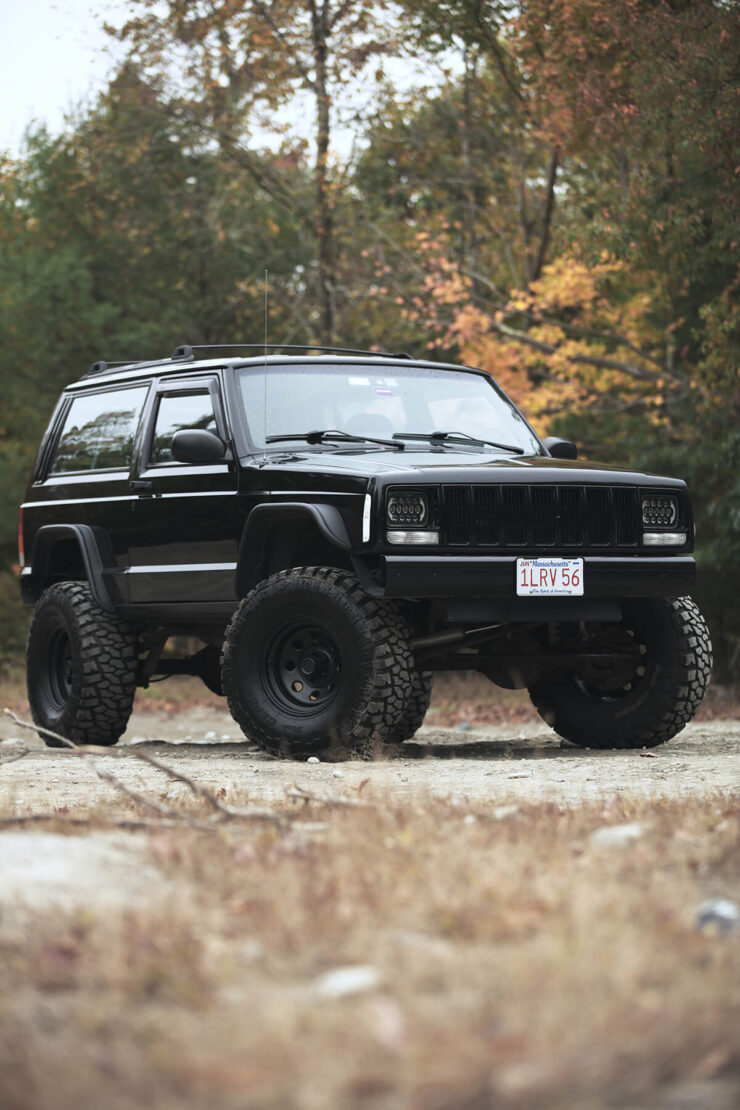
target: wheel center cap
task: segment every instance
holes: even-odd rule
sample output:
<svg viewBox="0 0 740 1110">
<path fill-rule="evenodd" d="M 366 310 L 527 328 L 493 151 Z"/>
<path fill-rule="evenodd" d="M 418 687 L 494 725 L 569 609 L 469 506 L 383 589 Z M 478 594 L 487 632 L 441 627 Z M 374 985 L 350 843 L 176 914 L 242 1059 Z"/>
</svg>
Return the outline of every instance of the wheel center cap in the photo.
<svg viewBox="0 0 740 1110">
<path fill-rule="evenodd" d="M 321 648 L 314 647 L 302 657 L 300 664 L 300 670 L 304 677 L 316 680 L 326 677 L 330 673 L 332 665 L 332 661 L 328 652 Z"/>
</svg>

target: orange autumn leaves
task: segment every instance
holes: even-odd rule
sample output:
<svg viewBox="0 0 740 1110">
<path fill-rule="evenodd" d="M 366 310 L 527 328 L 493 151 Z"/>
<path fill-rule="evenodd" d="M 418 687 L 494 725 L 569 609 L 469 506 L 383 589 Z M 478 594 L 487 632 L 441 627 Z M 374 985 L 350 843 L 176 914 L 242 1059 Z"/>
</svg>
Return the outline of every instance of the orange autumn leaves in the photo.
<svg viewBox="0 0 740 1110">
<path fill-rule="evenodd" d="M 569 254 L 544 267 L 541 277 L 524 290 L 512 289 L 506 302 L 494 307 L 476 300 L 475 278 L 461 273 L 445 256 L 433 256 L 430 247 L 440 247 L 440 240 L 425 241 L 429 265 L 420 294 L 407 312 L 408 318 L 430 322 L 437 338 L 435 344 L 457 348 L 462 359 L 488 371 L 542 429 L 552 417 L 568 413 L 607 412 L 635 406 L 646 408 L 653 424 L 666 419 L 663 404 L 669 374 L 661 374 L 661 348 L 665 341 L 650 320 L 657 291 L 635 286 L 632 274 L 627 289 L 625 264 L 606 256 L 593 266 Z"/>
</svg>

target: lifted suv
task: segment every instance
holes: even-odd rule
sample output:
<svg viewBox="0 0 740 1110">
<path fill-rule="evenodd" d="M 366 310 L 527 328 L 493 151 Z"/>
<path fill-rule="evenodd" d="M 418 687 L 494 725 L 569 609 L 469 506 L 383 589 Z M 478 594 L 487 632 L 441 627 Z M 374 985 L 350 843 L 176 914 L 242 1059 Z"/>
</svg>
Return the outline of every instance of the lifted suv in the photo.
<svg viewBox="0 0 740 1110">
<path fill-rule="evenodd" d="M 199 674 L 210 689 L 226 695 L 233 716 L 249 738 L 269 753 L 301 756 L 316 751 L 367 758 L 382 744 L 411 738 L 425 716 L 434 670 L 477 670 L 504 688 L 527 688 L 538 712 L 562 736 L 579 745 L 606 748 L 656 745 L 670 739 L 692 718 L 708 687 L 712 651 L 704 620 L 688 594 L 695 577 L 691 507 L 683 481 L 577 462 L 574 444 L 551 438 L 542 442 L 488 374 L 471 368 L 354 351 L 249 354 L 250 348 L 178 348 L 170 360 L 113 366 L 99 363 L 63 392 L 43 440 L 21 512 L 22 595 L 35 609 L 28 645 L 28 692 L 36 724 L 79 743 L 114 744 L 126 728 L 136 686 L 173 673 Z M 204 647 L 180 659 L 163 651 L 171 636 L 197 638 Z"/>
</svg>

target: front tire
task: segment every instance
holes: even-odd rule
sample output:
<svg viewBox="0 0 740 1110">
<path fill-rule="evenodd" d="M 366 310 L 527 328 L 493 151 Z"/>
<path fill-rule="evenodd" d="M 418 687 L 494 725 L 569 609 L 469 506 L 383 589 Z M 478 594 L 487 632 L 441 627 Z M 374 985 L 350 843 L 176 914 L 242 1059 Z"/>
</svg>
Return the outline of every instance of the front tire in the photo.
<svg viewBox="0 0 740 1110">
<path fill-rule="evenodd" d="M 87 583 L 63 582 L 46 589 L 37 603 L 29 633 L 27 652 L 27 679 L 29 702 L 34 723 L 41 728 L 55 732 L 77 744 L 114 745 L 125 730 L 131 713 L 136 687 L 137 641 L 134 629 L 115 615 L 104 610 L 97 604 Z M 60 741 L 40 733 L 49 747 L 64 747 Z"/>
<path fill-rule="evenodd" d="M 403 712 L 393 731 L 391 739 L 395 744 L 411 739 L 422 725 L 431 701 L 433 681 L 433 672 L 415 669 L 412 674 L 412 681 Z"/>
<path fill-rule="evenodd" d="M 353 575 L 333 568 L 317 567 L 285 570 L 259 583 L 238 606 L 226 632 L 221 673 L 230 711 L 246 736 L 270 754 L 295 758 L 323 751 L 331 758 L 371 758 L 401 719 L 411 681 L 413 659 L 404 622 L 391 602 L 368 598 Z"/>
<path fill-rule="evenodd" d="M 708 688 L 712 663 L 712 648 L 707 626 L 695 602 L 690 597 L 632 601 L 625 603 L 622 624 L 604 626 L 591 637 L 590 646 L 597 649 L 610 644 L 623 653 L 621 663 L 545 679 L 530 687 L 530 697 L 539 714 L 559 735 L 580 746 L 602 749 L 652 747 L 670 740 L 693 718 Z M 635 661 L 629 662 L 630 648 Z"/>
</svg>

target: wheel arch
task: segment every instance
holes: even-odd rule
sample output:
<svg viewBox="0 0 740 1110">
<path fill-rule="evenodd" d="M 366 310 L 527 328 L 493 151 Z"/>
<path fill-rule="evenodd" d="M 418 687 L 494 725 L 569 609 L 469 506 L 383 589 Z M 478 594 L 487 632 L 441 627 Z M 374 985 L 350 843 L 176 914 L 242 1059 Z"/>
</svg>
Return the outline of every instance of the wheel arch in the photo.
<svg viewBox="0 0 740 1110">
<path fill-rule="evenodd" d="M 114 612 L 114 607 L 105 579 L 105 567 L 112 564 L 113 558 L 107 535 L 99 529 L 83 524 L 56 524 L 42 526 L 35 535 L 30 563 L 31 572 L 22 582 L 24 601 L 35 602 L 52 582 L 60 580 L 84 580 L 88 582 L 95 600 L 106 612 Z"/>
<path fill-rule="evenodd" d="M 236 577 L 237 596 L 243 597 L 262 579 L 297 565 L 324 565 L 351 570 L 351 543 L 347 527 L 339 510 L 333 505 L 291 502 L 272 505 L 261 505 L 252 510 L 246 522 L 239 550 Z"/>
</svg>

